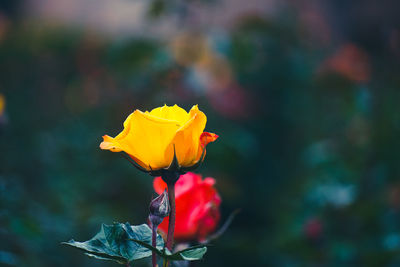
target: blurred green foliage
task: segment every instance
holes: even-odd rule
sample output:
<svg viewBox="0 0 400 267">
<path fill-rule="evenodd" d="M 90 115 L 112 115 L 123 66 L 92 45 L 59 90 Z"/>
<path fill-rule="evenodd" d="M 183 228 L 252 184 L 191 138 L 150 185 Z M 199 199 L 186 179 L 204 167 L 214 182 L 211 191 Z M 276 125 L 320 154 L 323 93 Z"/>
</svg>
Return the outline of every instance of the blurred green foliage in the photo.
<svg viewBox="0 0 400 267">
<path fill-rule="evenodd" d="M 113 264 L 93 260 L 73 250 L 61 246 L 60 242 L 71 239 L 87 240 L 98 230 L 101 223 L 124 222 L 139 224 L 146 222 L 149 202 L 153 194 L 152 178 L 140 173 L 118 154 L 102 151 L 98 147 L 103 134 L 114 136 L 120 132 L 124 119 L 135 109 L 147 110 L 163 104 L 178 104 L 188 110 L 195 103 L 208 115 L 207 129 L 220 135 L 219 141 L 209 146 L 205 163 L 199 170 L 203 175 L 215 177 L 221 197 L 223 220 L 236 208 L 243 209 L 226 233 L 208 251 L 204 260 L 195 265 L 202 266 L 400 266 L 400 143 L 398 139 L 400 132 L 399 28 L 389 20 L 373 26 L 381 31 L 368 32 L 362 22 L 367 19 L 355 11 L 347 11 L 347 17 L 357 17 L 360 23 L 345 25 L 331 23 L 341 37 L 331 33 L 330 42 L 316 38 L 301 18 L 304 8 L 281 10 L 274 16 L 249 15 L 239 18 L 231 29 L 213 35 L 211 31 L 195 31 L 198 36 L 206 39 L 215 62 L 209 63 L 183 58 L 171 52 L 169 41 L 155 38 L 137 37 L 114 39 L 91 32 L 30 22 L 4 9 L 4 16 L 9 15 L 6 32 L 0 36 L 0 91 L 6 98 L 5 112 L 1 114 L 0 209 L 0 266 L 109 266 Z M 155 18 L 170 8 L 163 1 L 156 1 L 151 11 Z M 340 13 L 351 4 L 331 5 L 332 17 Z M 228 77 L 228 83 L 222 85 L 221 77 Z"/>
</svg>

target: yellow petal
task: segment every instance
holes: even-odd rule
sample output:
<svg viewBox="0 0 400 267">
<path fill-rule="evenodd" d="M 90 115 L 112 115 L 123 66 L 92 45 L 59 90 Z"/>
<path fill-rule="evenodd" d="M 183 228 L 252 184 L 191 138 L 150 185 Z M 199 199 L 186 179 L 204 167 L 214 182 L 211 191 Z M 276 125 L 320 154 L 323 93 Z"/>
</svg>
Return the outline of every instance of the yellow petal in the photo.
<svg viewBox="0 0 400 267">
<path fill-rule="evenodd" d="M 199 144 L 201 135 L 205 127 L 207 119 L 204 113 L 199 110 L 196 104 L 192 108 L 189 113 L 190 119 L 183 125 L 179 128 L 174 138 L 171 143 L 166 152 L 166 157 L 172 154 L 173 156 L 173 147 L 175 146 L 176 155 L 179 162 L 181 166 L 191 166 L 196 162 L 197 158 Z"/>
<path fill-rule="evenodd" d="M 183 109 L 176 105 L 172 106 L 170 106 L 164 105 L 163 107 L 159 107 L 152 110 L 149 114 L 155 117 L 161 118 L 178 122 L 181 126 L 182 125 L 189 119 L 189 114 Z"/>
<path fill-rule="evenodd" d="M 131 114 L 124 123 L 124 130 L 117 136 L 113 138 L 106 136 L 103 142 L 100 146 L 103 149 L 108 149 L 115 152 L 124 151 L 129 154 L 132 158 L 137 159 L 143 164 L 145 168 L 160 169 L 168 166 L 172 160 L 172 155 L 165 157 L 165 152 L 171 141 L 174 137 L 176 132 L 179 128 L 179 124 L 170 120 L 153 116 L 149 113 L 144 113 L 138 110 L 137 110 Z"/>
<path fill-rule="evenodd" d="M 125 151 L 118 141 L 126 137 L 130 130 L 130 121 L 134 113 L 131 113 L 124 122 L 124 127 L 123 131 L 114 138 L 110 137 L 111 136 L 105 135 L 103 137 L 103 142 L 100 144 L 100 148 L 105 150 L 109 150 L 113 152 L 117 152 L 124 151 L 128 153 L 128 151 Z"/>
<path fill-rule="evenodd" d="M 123 150 L 118 146 L 120 145 L 113 140 L 115 139 L 107 135 L 104 135 L 103 137 L 103 141 L 100 145 L 100 148 L 104 150 L 109 150 L 115 152 L 119 152 Z"/>
<path fill-rule="evenodd" d="M 203 157 L 204 158 L 206 154 L 206 150 L 205 149 L 208 143 L 213 142 L 219 138 L 220 137 L 216 134 L 207 132 L 203 132 L 200 137 L 200 140 L 197 155 L 195 164 L 199 160 L 201 160 L 202 155 Z M 204 152 L 204 156 L 203 154 Z"/>
</svg>

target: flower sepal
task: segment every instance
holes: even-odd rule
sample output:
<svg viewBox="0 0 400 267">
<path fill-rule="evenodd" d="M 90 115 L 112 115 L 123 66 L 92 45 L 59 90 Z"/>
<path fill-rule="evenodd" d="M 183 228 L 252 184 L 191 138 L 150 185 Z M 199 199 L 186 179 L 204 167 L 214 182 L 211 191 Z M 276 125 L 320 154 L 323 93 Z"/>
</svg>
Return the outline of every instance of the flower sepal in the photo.
<svg viewBox="0 0 400 267">
<path fill-rule="evenodd" d="M 174 148 L 174 154 L 173 159 L 171 163 L 168 168 L 164 169 L 161 169 L 161 173 L 153 172 L 155 173 L 149 173 L 153 176 L 161 176 L 164 181 L 167 185 L 168 184 L 174 185 L 181 175 L 185 174 L 186 173 L 199 167 L 203 161 L 204 160 L 205 152 L 205 148 L 204 148 L 199 160 L 193 165 L 189 167 L 184 167 L 180 165 L 176 155 L 175 146 Z"/>
<path fill-rule="evenodd" d="M 149 174 L 154 177 L 161 176 L 164 181 L 168 184 L 175 184 L 181 175 L 194 170 L 201 166 L 201 165 L 204 160 L 206 152 L 206 148 L 204 147 L 201 155 L 199 160 L 193 165 L 188 167 L 184 167 L 180 165 L 176 155 L 175 145 L 174 148 L 174 153 L 173 158 L 170 164 L 167 168 L 157 169 L 159 170 L 153 170 L 151 166 L 149 166 L 150 171 L 144 168 L 137 163 L 130 157 L 124 153 L 123 155 L 134 167 L 141 171 Z"/>
</svg>

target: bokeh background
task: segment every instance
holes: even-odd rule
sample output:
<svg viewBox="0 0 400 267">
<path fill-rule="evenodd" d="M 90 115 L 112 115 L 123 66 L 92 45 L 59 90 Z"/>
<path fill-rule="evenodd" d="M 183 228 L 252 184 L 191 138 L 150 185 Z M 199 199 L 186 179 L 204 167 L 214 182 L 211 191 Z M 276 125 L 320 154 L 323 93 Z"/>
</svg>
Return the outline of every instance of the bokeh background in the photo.
<svg viewBox="0 0 400 267">
<path fill-rule="evenodd" d="M 94 260 L 73 249 L 60 245 L 60 241 L 89 239 L 98 231 L 101 223 L 124 222 L 139 224 L 146 221 L 148 204 L 153 194 L 152 179 L 136 170 L 118 154 L 99 150 L 102 134 L 114 136 L 121 131 L 124 119 L 135 109 L 147 110 L 165 104 L 178 104 L 188 110 L 195 103 L 208 115 L 207 130 L 220 134 L 220 139 L 209 146 L 205 163 L 197 172 L 216 178 L 222 200 L 222 222 L 238 207 L 241 211 L 225 234 L 215 241 L 204 259 L 192 266 L 400 266 L 400 17 L 398 0 L 331 1 L 249 0 L 95 0 L 15 0 L 0 2 L 0 266 L 118 266 L 113 263 Z M 146 266 L 146 260 L 136 266 Z"/>
</svg>

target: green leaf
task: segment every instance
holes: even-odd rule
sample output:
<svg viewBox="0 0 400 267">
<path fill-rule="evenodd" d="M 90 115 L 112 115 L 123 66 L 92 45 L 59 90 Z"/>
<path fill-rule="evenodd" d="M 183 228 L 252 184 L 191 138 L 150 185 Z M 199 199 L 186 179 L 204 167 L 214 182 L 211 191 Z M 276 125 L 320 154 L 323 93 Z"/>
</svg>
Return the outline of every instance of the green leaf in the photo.
<svg viewBox="0 0 400 267">
<path fill-rule="evenodd" d="M 123 224 L 121 223 L 115 223 L 112 225 L 108 225 L 102 224 L 101 230 L 90 240 L 83 242 L 79 242 L 72 240 L 62 243 L 79 249 L 84 251 L 86 255 L 90 256 L 97 259 L 108 260 L 112 260 L 122 264 L 126 264 L 132 261 L 150 256 L 151 256 L 151 252 L 148 248 L 130 240 L 133 239 L 143 242 L 145 244 L 150 244 L 152 233 L 148 225 L 144 224 L 136 226 L 132 226 L 128 223 Z M 163 248 L 164 244 L 162 237 L 157 234 L 157 248 Z"/>
<path fill-rule="evenodd" d="M 149 244 L 145 242 L 135 239 L 128 239 L 132 241 L 133 241 L 146 248 L 152 251 L 153 251 L 159 255 L 159 256 L 164 257 L 165 257 L 165 252 L 164 254 L 165 249 L 169 254 L 171 254 L 168 250 L 167 248 L 156 248 Z"/>
<path fill-rule="evenodd" d="M 155 252 L 160 256 L 164 258 L 168 259 L 172 261 L 184 260 L 191 261 L 200 260 L 206 252 L 207 251 L 207 247 L 205 245 L 201 245 L 190 247 L 172 254 L 168 249 L 162 249 L 156 248 L 147 243 L 144 242 L 139 240 L 133 239 L 129 239 L 141 245 L 150 250 Z"/>
<path fill-rule="evenodd" d="M 207 247 L 203 245 L 200 246 L 192 247 L 191 247 L 181 251 L 179 251 L 173 254 L 168 256 L 168 259 L 173 260 L 182 260 L 193 261 L 202 259 L 204 255 L 207 251 Z"/>
</svg>

